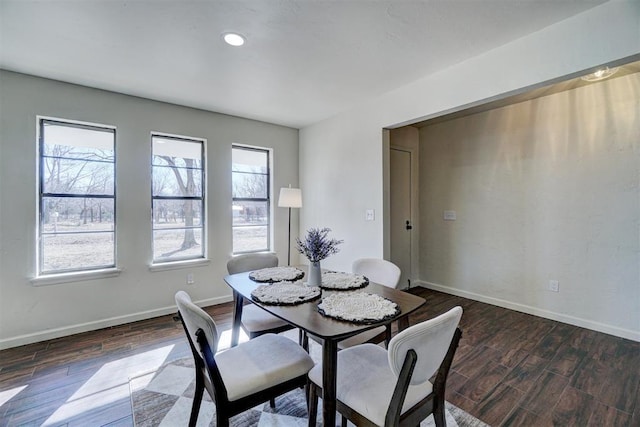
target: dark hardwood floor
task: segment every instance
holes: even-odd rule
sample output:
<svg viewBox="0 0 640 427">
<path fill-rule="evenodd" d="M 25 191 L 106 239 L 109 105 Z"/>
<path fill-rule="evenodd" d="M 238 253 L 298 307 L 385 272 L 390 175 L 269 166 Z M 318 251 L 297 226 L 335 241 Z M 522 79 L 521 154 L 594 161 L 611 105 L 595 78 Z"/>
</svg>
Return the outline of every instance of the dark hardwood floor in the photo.
<svg viewBox="0 0 640 427">
<path fill-rule="evenodd" d="M 427 299 L 428 304 L 410 318 L 412 324 L 432 317 L 460 304 L 464 309 L 461 327 L 463 335 L 448 382 L 447 400 L 493 426 L 640 426 L 640 343 L 635 342 L 462 298 L 420 288 L 410 290 Z M 128 391 L 128 377 L 150 370 L 159 363 L 190 356 L 181 325 L 168 316 L 0 351 L 0 426 L 66 425 L 71 426 L 129 426 L 133 424 Z M 221 330 L 230 330 L 232 307 L 229 303 L 207 308 Z"/>
</svg>

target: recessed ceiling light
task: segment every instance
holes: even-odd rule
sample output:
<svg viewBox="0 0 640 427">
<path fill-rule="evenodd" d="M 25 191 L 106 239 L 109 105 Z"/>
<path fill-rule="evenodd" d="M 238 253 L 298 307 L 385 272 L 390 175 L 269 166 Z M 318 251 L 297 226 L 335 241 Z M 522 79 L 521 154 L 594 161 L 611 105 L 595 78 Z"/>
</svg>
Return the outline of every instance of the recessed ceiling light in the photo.
<svg viewBox="0 0 640 427">
<path fill-rule="evenodd" d="M 583 80 L 591 82 L 596 81 L 603 80 L 612 76 L 617 72 L 619 68 L 617 67 L 611 68 L 605 67 L 600 69 L 599 69 L 593 73 L 587 75 L 582 77 L 582 81 Z"/>
<path fill-rule="evenodd" d="M 224 33 L 223 36 L 224 41 L 228 44 L 232 46 L 242 46 L 245 42 L 245 38 L 241 35 L 237 33 L 233 33 L 229 32 L 230 33 Z"/>
</svg>

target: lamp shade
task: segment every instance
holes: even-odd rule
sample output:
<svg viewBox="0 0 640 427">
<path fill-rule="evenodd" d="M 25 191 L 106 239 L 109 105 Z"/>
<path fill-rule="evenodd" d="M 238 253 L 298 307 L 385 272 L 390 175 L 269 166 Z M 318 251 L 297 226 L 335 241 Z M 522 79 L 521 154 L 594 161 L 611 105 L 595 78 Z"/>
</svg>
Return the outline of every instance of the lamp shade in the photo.
<svg viewBox="0 0 640 427">
<path fill-rule="evenodd" d="M 278 204 L 279 207 L 298 208 L 302 208 L 302 202 L 301 189 L 297 188 L 285 188 L 280 189 Z"/>
</svg>

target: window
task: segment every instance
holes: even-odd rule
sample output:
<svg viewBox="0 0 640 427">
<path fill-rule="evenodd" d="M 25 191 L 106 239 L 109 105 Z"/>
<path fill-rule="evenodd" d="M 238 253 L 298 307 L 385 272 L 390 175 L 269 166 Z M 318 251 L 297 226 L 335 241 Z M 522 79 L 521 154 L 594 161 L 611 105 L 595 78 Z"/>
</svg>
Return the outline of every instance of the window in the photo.
<svg viewBox="0 0 640 427">
<path fill-rule="evenodd" d="M 39 180 L 38 275 L 93 270 L 115 267 L 115 202 L 115 129 L 107 126 L 95 126 L 49 119 L 39 119 Z"/>
<path fill-rule="evenodd" d="M 269 150 L 238 146 L 233 146 L 232 150 L 233 216 L 233 253 L 240 253 L 264 251 L 270 249 L 270 169 Z"/>
<path fill-rule="evenodd" d="M 153 238 L 153 263 L 160 263 L 205 258 L 205 198 L 204 185 L 205 179 L 204 158 L 205 140 L 154 134 L 152 138 L 152 216 Z"/>
</svg>

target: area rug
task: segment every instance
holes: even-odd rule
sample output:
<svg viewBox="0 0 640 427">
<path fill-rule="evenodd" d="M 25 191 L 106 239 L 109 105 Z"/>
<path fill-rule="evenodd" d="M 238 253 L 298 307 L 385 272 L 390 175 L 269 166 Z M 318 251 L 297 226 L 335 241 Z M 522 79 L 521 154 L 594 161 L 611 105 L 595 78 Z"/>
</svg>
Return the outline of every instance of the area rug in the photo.
<svg viewBox="0 0 640 427">
<path fill-rule="evenodd" d="M 174 427 L 187 426 L 190 414 L 195 387 L 195 376 L 192 358 L 184 358 L 161 366 L 157 371 L 147 373 L 130 379 L 130 386 L 134 423 L 135 427 L 152 427 L 161 426 Z M 305 398 L 303 390 L 295 390 L 276 399 L 276 408 L 272 409 L 268 403 L 263 404 L 232 418 L 230 423 L 232 427 L 248 427 L 252 426 L 267 427 L 307 426 L 308 421 Z M 446 418 L 448 427 L 488 427 L 486 424 L 447 402 Z M 205 391 L 197 425 L 203 427 L 215 427 L 215 405 Z M 432 415 L 421 423 L 421 427 L 435 426 Z M 323 419 L 320 412 L 317 419 Z"/>
</svg>

